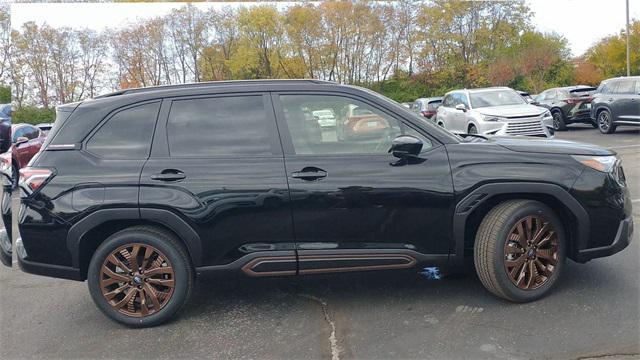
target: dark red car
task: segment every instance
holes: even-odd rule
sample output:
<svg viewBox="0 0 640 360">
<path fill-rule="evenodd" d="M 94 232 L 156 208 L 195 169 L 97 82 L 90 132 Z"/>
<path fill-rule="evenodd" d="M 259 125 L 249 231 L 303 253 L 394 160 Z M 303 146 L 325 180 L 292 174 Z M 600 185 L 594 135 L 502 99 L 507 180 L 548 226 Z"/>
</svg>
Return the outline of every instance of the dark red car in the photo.
<svg viewBox="0 0 640 360">
<path fill-rule="evenodd" d="M 12 131 L 12 144 L 11 149 L 12 155 L 13 169 L 12 173 L 16 176 L 18 174 L 18 170 L 26 166 L 33 156 L 39 151 L 45 140 L 45 135 L 38 127 L 28 124 L 14 124 L 11 129 Z"/>
</svg>

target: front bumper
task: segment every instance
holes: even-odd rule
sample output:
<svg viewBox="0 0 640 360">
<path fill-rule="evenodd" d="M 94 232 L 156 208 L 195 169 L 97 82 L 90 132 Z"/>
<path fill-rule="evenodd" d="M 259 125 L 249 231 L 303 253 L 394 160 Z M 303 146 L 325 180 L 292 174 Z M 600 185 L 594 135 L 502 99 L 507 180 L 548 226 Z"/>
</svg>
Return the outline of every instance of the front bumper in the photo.
<svg viewBox="0 0 640 360">
<path fill-rule="evenodd" d="M 594 248 L 579 250 L 576 259 L 579 262 L 585 262 L 595 258 L 597 258 L 609 256 L 619 252 L 626 248 L 631 242 L 633 236 L 634 226 L 632 215 L 620 222 L 616 235 L 613 241 L 610 245 Z"/>
</svg>

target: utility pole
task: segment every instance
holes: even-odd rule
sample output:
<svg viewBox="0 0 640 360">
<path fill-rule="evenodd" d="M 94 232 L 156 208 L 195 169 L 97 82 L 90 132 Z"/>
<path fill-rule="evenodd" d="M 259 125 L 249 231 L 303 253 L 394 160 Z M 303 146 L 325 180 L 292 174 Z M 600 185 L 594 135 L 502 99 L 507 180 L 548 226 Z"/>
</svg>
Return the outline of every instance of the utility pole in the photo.
<svg viewBox="0 0 640 360">
<path fill-rule="evenodd" d="M 626 0 L 626 57 L 627 73 L 627 77 L 631 76 L 630 75 L 630 38 L 629 17 L 629 0 Z"/>
</svg>

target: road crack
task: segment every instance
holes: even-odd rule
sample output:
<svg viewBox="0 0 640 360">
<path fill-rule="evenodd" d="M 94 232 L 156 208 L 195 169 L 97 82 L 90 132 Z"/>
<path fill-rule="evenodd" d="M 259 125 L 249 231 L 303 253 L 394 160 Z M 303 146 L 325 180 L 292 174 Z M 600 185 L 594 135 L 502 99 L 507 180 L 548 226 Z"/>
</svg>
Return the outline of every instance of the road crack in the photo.
<svg viewBox="0 0 640 360">
<path fill-rule="evenodd" d="M 300 296 L 311 300 L 316 302 L 320 304 L 324 315 L 325 321 L 327 322 L 331 329 L 329 340 L 332 358 L 332 360 L 340 360 L 340 351 L 336 334 L 336 327 L 334 322 L 331 318 L 328 308 L 327 302 L 320 298 L 312 295 L 306 294 L 297 294 Z"/>
</svg>

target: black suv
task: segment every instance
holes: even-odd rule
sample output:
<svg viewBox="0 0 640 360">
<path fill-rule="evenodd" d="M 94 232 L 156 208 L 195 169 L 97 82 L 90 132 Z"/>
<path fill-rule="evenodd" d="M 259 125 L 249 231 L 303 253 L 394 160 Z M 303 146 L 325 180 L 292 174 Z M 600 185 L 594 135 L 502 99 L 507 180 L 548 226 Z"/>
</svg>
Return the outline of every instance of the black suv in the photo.
<svg viewBox="0 0 640 360">
<path fill-rule="evenodd" d="M 626 77 L 609 79 L 604 81 L 600 84 L 592 102 L 591 116 L 595 120 L 600 131 L 605 134 L 610 134 L 614 132 L 618 126 L 623 125 L 640 126 L 640 76 L 634 77 Z"/>
<path fill-rule="evenodd" d="M 577 123 L 586 123 L 595 126 L 595 122 L 591 118 L 591 107 L 592 95 L 596 90 L 596 88 L 583 85 L 549 89 L 541 93 L 534 98 L 531 104 L 543 107 L 549 109 L 553 117 L 553 123 L 556 131 L 561 131 L 566 130 L 568 124 Z"/>
<path fill-rule="evenodd" d="M 590 145 L 541 139 L 515 138 L 458 137 L 422 119 L 397 103 L 366 89 L 310 80 L 274 80 L 207 83 L 127 90 L 58 108 L 57 119 L 42 149 L 27 168 L 20 170 L 21 206 L 15 252 L 25 272 L 85 281 L 97 306 L 109 317 L 130 326 L 148 326 L 164 322 L 183 307 L 198 273 L 238 271 L 250 276 L 296 275 L 433 266 L 457 266 L 473 260 L 482 283 L 495 295 L 516 302 L 532 301 L 546 294 L 559 277 L 566 256 L 579 262 L 613 254 L 628 246 L 633 228 L 631 206 L 624 174 L 614 152 Z M 320 109 L 331 109 L 339 123 L 353 124 L 349 138 L 340 140 L 334 127 L 318 129 L 309 115 Z"/>
</svg>

